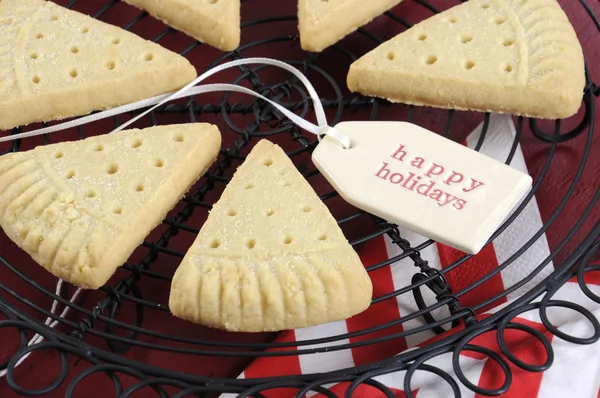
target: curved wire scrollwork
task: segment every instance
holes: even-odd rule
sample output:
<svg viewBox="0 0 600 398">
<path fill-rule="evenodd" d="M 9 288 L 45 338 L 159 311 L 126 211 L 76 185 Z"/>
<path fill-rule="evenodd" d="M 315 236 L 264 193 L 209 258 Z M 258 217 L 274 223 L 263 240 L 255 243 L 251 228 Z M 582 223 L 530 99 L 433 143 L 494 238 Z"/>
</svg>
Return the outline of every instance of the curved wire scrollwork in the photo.
<svg viewBox="0 0 600 398">
<path fill-rule="evenodd" d="M 517 218 L 536 193 L 547 174 L 559 143 L 588 135 L 577 172 L 555 211 L 528 242 L 520 242 L 513 256 L 487 275 L 460 291 L 453 291 L 446 278 L 447 273 L 461 266 L 471 256 L 464 256 L 443 270 L 433 269 L 421 256 L 421 252 L 435 242 L 428 241 L 416 246 L 402 237 L 397 227 L 358 210 L 337 220 L 341 227 L 363 217 L 375 226 L 350 242 L 356 247 L 384 234 L 402 253 L 367 268 L 370 273 L 407 258 L 415 266 L 411 284 L 373 298 L 373 305 L 412 292 L 418 310 L 397 320 L 350 333 L 297 342 L 257 343 L 222 341 L 176 336 L 143 327 L 147 310 L 169 312 L 165 304 L 148 299 L 140 282 L 149 279 L 157 283 L 169 283 L 172 277 L 153 268 L 160 255 L 182 258 L 184 254 L 171 248 L 171 242 L 182 232 L 197 233 L 199 229 L 188 222 L 199 210 L 206 212 L 213 204 L 206 199 L 211 191 L 228 182 L 228 172 L 244 157 L 243 153 L 252 142 L 263 137 L 284 137 L 296 145 L 287 152 L 292 159 L 308 155 L 318 142 L 308 138 L 280 114 L 259 100 L 237 104 L 228 93 L 208 102 L 191 97 L 186 102 L 169 104 L 154 111 L 147 117 L 154 126 L 160 117 L 178 115 L 193 122 L 204 116 L 218 116 L 233 133 L 234 139 L 193 193 L 183 199 L 183 208 L 173 217 L 163 221 L 163 231 L 157 239 L 142 244 L 147 251 L 140 261 L 123 267 L 126 276 L 103 290 L 106 295 L 91 308 L 84 308 L 50 292 L 1 256 L 0 265 L 21 279 L 24 284 L 70 308 L 77 320 L 62 319 L 0 282 L 0 330 L 17 329 L 20 339 L 14 341 L 14 354 L 0 366 L 0 371 L 5 368 L 8 387 L 24 396 L 38 396 L 63 388 L 67 397 L 77 397 L 77 391 L 92 375 L 105 374 L 114 383 L 114 396 L 123 397 L 149 392 L 167 398 L 167 391 L 178 390 L 170 396 L 179 398 L 226 392 L 241 397 L 262 397 L 271 389 L 290 388 L 299 398 L 310 392 L 336 398 L 338 393 L 327 388 L 332 384 L 344 382 L 343 397 L 351 397 L 359 388 L 372 388 L 387 397 L 395 397 L 395 392 L 379 378 L 394 374 L 408 397 L 413 397 L 417 374 L 426 373 L 438 378 L 451 396 L 459 397 L 465 388 L 486 396 L 497 396 L 508 390 L 513 379 L 512 366 L 530 372 L 543 372 L 553 364 L 554 354 L 547 334 L 517 319 L 525 313 L 536 311 L 546 332 L 575 344 L 591 344 L 600 338 L 600 325 L 592 313 L 581 305 L 554 298 L 561 287 L 576 280 L 583 294 L 600 305 L 600 298 L 587 283 L 586 274 L 600 271 L 600 266 L 592 261 L 598 255 L 600 226 L 596 224 L 575 250 L 546 280 L 500 311 L 478 320 L 476 312 L 521 287 L 545 267 L 579 230 L 599 198 L 599 191 L 557 249 L 520 283 L 473 307 L 461 305 L 461 297 L 507 267 L 531 247 L 563 211 L 580 179 L 589 156 L 594 126 L 595 99 L 600 93 L 586 68 L 587 83 L 581 120 L 571 131 L 562 131 L 560 122 L 556 122 L 552 132 L 543 131 L 535 120 L 517 119 L 517 133 L 505 163 L 510 164 L 516 152 L 524 127 L 528 125 L 533 135 L 543 143 L 549 143 L 548 157 L 530 194 L 493 236 L 498 236 Z M 236 379 L 207 377 L 154 367 L 127 358 L 125 354 L 132 347 L 189 355 L 234 356 L 251 358 L 339 351 L 396 339 L 427 330 L 443 335 L 445 324 L 462 329 L 428 345 L 403 352 L 393 358 L 359 367 L 322 374 L 284 376 L 266 379 Z M 383 109 L 388 109 L 392 104 L 376 99 L 345 95 L 339 84 L 321 63 L 321 55 L 312 54 L 300 59 L 287 60 L 312 78 L 323 82 L 322 89 L 330 94 L 321 100 L 333 125 L 349 112 L 361 111 L 371 120 L 378 120 Z M 265 84 L 261 75 L 268 67 L 241 67 L 234 83 L 248 82 L 254 89 L 304 117 L 310 117 L 311 103 L 303 88 L 293 79 Z M 33 389 L 16 377 L 19 361 L 27 355 L 41 351 L 54 353 L 61 359 L 57 377 L 46 386 Z M 482 388 L 474 384 L 460 367 L 461 353 L 469 352 L 497 363 L 502 384 L 493 388 Z M 572 336 L 553 325 L 548 316 L 550 310 L 558 307 L 571 310 L 588 320 L 594 330 L 588 337 Z M 512 349 L 505 335 L 514 329 L 536 340 L 546 353 L 544 363 L 526 363 Z M 227 60 L 241 58 L 256 46 L 285 42 L 297 45 L 297 38 L 281 36 L 248 43 L 214 61 L 210 67 Z M 62 332 L 50 329 L 18 309 L 7 297 L 59 322 Z M 437 112 L 446 125 L 439 134 L 452 139 L 455 112 Z M 274 23 L 297 23 L 294 16 L 244 22 L 244 28 Z M 424 318 L 426 325 L 416 329 L 391 332 L 393 327 L 415 318 Z M 342 45 L 334 45 L 329 52 L 350 61 L 358 57 Z M 498 350 L 477 343 L 479 336 L 494 332 Z M 480 150 L 487 138 L 490 115 L 485 114 L 483 128 L 474 150 Z M 383 40 L 363 29 L 356 34 L 373 46 Z M 103 339 L 109 348 L 104 350 L 84 342 L 86 335 Z M 406 111 L 406 120 L 412 121 L 417 111 L 414 106 L 395 105 L 399 113 Z M 300 160 L 299 169 L 308 180 L 319 173 Z M 44 336 L 44 343 L 28 346 L 28 335 L 36 333 Z M 70 369 L 70 358 L 84 361 L 89 365 L 83 370 Z M 411 25 L 389 11 L 384 17 L 404 27 Z M 124 321 L 118 316 L 125 305 L 133 306 L 133 315 Z M 438 308 L 448 308 L 450 316 L 437 320 L 431 313 Z M 447 370 L 429 362 L 449 355 Z M 584 0 L 580 2 L 600 31 L 600 23 Z M 440 12 L 424 0 L 412 1 L 433 13 Z M 119 2 L 111 0 L 93 16 L 98 17 Z M 427 289 L 434 294 L 435 303 L 426 303 L 423 293 Z M 6 151 L 18 151 L 23 143 L 16 139 Z M 320 195 L 326 203 L 337 196 L 336 191 Z M 124 27 L 129 28 L 147 16 L 141 14 Z M 188 55 L 201 45 L 196 43 L 182 52 Z M 158 42 L 173 31 L 168 29 L 154 39 Z M 182 343 L 194 348 L 179 348 L 168 343 Z M 368 337 L 374 332 L 387 331 L 382 337 Z M 79 139 L 86 136 L 82 125 L 77 132 Z M 79 0 L 70 0 L 69 7 L 75 6 Z M 152 337 L 150 344 L 139 336 Z M 44 144 L 50 143 L 50 136 L 44 136 Z M 124 383 L 123 376 L 135 382 Z"/>
<path fill-rule="evenodd" d="M 585 280 L 585 274 L 600 271 L 600 267 L 591 263 L 591 259 L 600 252 L 600 241 L 591 246 L 574 269 L 568 270 L 559 278 L 557 273 L 542 294 L 528 294 L 526 302 L 521 299 L 495 314 L 481 320 L 475 328 L 468 328 L 453 335 L 450 342 L 443 340 L 416 350 L 409 350 L 387 360 L 359 368 L 347 369 L 326 374 L 280 377 L 265 380 L 255 379 L 242 380 L 210 378 L 159 370 L 133 362 L 125 364 L 111 363 L 111 356 L 96 348 L 78 345 L 76 338 L 68 338 L 53 330 L 48 329 L 2 305 L 0 311 L 5 320 L 0 321 L 0 330 L 7 328 L 17 328 L 21 336 L 21 344 L 16 352 L 1 370 L 6 368 L 8 385 L 16 392 L 24 396 L 40 396 L 53 391 L 66 380 L 69 369 L 68 355 L 81 359 L 90 365 L 69 381 L 66 388 L 66 397 L 76 397 L 78 386 L 91 376 L 98 373 L 106 374 L 113 382 L 115 396 L 122 398 L 130 397 L 135 393 L 149 389 L 160 397 L 169 397 L 165 388 L 176 388 L 177 392 L 169 396 L 178 398 L 197 396 L 208 393 L 229 393 L 239 397 L 262 397 L 271 389 L 286 388 L 295 390 L 295 396 L 302 397 L 309 392 L 318 393 L 325 397 L 339 397 L 336 393 L 326 388 L 332 384 L 345 383 L 343 397 L 352 397 L 356 389 L 366 387 L 377 390 L 387 397 L 395 397 L 393 390 L 376 378 L 383 375 L 396 375 L 401 379 L 406 396 L 413 397 L 414 377 L 417 372 L 428 372 L 438 377 L 455 397 L 461 397 L 461 386 L 483 396 L 498 396 L 508 391 L 513 379 L 512 365 L 529 372 L 542 372 L 550 368 L 554 360 L 554 353 L 550 341 L 544 332 L 518 320 L 519 316 L 532 311 L 536 311 L 546 332 L 557 338 L 576 344 L 591 344 L 600 340 L 600 322 L 588 309 L 576 303 L 552 298 L 567 283 L 577 282 L 582 294 L 597 302 L 598 296 L 591 291 Z M 15 377 L 17 362 L 27 354 L 43 350 L 51 350 L 61 357 L 60 373 L 50 385 L 36 389 L 30 389 L 18 383 Z M 464 374 L 459 361 L 462 354 L 469 351 L 476 353 L 488 361 L 495 361 L 501 374 L 501 385 L 493 389 L 488 389 L 477 386 Z M 548 309 L 555 307 L 572 310 L 589 321 L 594 331 L 590 336 L 581 337 L 569 335 L 552 324 L 548 317 Z M 537 340 L 543 349 L 545 358 L 542 364 L 525 363 L 511 348 L 505 336 L 507 330 L 517 330 Z M 452 373 L 429 363 L 432 359 L 446 354 L 451 354 Z M 494 332 L 498 351 L 477 343 L 477 337 Z M 26 345 L 26 333 L 38 333 L 44 336 L 45 342 L 30 346 Z M 138 381 L 124 388 L 120 378 L 123 374 Z"/>
</svg>

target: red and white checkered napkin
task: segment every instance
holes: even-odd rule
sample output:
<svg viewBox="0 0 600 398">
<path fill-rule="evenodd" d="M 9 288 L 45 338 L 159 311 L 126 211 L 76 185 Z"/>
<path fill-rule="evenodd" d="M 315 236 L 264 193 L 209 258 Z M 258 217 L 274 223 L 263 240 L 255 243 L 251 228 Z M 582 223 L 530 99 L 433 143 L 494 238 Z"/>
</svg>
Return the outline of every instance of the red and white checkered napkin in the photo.
<svg viewBox="0 0 600 398">
<path fill-rule="evenodd" d="M 589 346 L 571 344 L 552 336 L 542 325 L 537 311 L 530 311 L 517 319 L 543 332 L 552 344 L 555 355 L 554 365 L 544 373 L 530 373 L 510 364 L 513 375 L 512 387 L 504 397 L 545 398 L 572 396 L 579 398 L 599 398 L 600 368 L 600 343 Z M 264 358 L 257 359 L 238 377 L 251 378 L 327 372 L 377 361 L 427 342 L 434 334 L 429 331 L 376 344 L 346 350 L 306 355 Z M 445 275 L 455 293 L 478 280 L 507 259 L 540 229 L 542 221 L 536 200 L 532 200 L 517 220 L 480 253 Z M 350 319 L 313 327 L 284 332 L 277 338 L 279 342 L 300 341 L 348 333 L 389 322 L 418 310 L 411 292 L 377 303 L 361 314 Z M 542 236 L 537 242 L 505 269 L 482 285 L 461 296 L 461 305 L 468 306 L 485 301 L 520 281 L 550 254 L 546 238 Z M 492 115 L 481 152 L 500 161 L 507 160 L 515 135 L 515 129 L 511 116 Z M 461 365 L 464 373 L 471 382 L 483 388 L 498 388 L 502 383 L 505 376 L 493 360 L 473 352 L 462 352 Z M 374 298 L 409 285 L 417 270 L 410 259 L 404 259 L 393 264 L 370 273 L 373 282 Z M 510 329 L 504 333 L 512 353 L 527 363 L 538 364 L 544 361 L 545 356 L 542 344 L 531 335 Z M 436 375 L 417 371 L 412 380 L 413 393 L 419 398 L 453 396 L 449 386 Z M 592 327 L 581 315 L 569 310 L 552 308 L 550 317 L 553 323 L 562 330 L 575 336 L 590 336 L 593 332 Z M 371 241 L 361 250 L 360 256 L 366 267 L 399 255 L 402 251 L 385 236 Z M 461 257 L 463 253 L 438 243 L 423 250 L 420 255 L 433 267 L 442 269 Z M 562 288 L 554 298 L 576 302 L 591 310 L 600 318 L 600 306 L 585 297 L 577 285 L 575 280 Z M 542 281 L 554 268 L 549 264 L 531 282 L 479 312 L 479 317 L 485 317 L 484 311 L 493 312 Z M 337 345 L 364 340 L 412 329 L 425 324 L 420 317 L 383 331 L 330 344 Z M 398 397 L 403 397 L 404 372 L 400 372 L 375 378 L 391 388 Z M 444 354 L 428 362 L 455 377 L 451 363 L 451 354 Z M 471 341 L 500 353 L 493 333 L 487 333 Z M 382 393 L 368 386 L 362 386 L 354 392 L 354 397 L 373 398 L 383 397 Z M 423 242 L 425 237 L 400 228 L 401 235 L 415 246 Z M 512 167 L 528 172 L 520 146 L 511 163 Z M 279 389 L 262 393 L 268 397 L 291 397 L 295 391 Z M 474 148 L 481 134 L 481 125 L 469 136 L 464 144 Z M 339 396 L 343 396 L 347 386 L 345 382 L 328 387 Z M 426 303 L 435 303 L 435 297 L 428 288 L 421 288 Z M 593 292 L 600 295 L 600 279 L 588 281 Z M 463 397 L 480 397 L 459 383 Z M 447 309 L 442 308 L 432 313 L 437 320 L 448 315 Z M 300 346 L 301 350 L 320 346 Z"/>
</svg>

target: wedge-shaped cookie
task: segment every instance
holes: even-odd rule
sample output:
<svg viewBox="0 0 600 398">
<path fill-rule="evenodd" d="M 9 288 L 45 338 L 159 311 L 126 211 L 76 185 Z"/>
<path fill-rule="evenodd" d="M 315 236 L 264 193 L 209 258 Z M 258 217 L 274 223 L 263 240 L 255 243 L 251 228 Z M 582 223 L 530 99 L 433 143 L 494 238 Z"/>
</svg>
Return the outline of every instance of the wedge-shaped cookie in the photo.
<svg viewBox="0 0 600 398">
<path fill-rule="evenodd" d="M 240 0 L 124 0 L 128 3 L 146 11 L 154 17 L 200 41 L 224 51 L 231 51 L 237 48 L 240 42 Z"/>
<path fill-rule="evenodd" d="M 455 109 L 485 111 L 553 119 L 569 117 L 577 112 L 581 104 L 585 82 L 582 50 L 572 26 L 556 0 L 470 0 L 422 22 L 381 45 L 351 65 L 347 81 L 351 91 L 403 103 Z"/>
<path fill-rule="evenodd" d="M 93 137 L 81 141 L 67 142 L 38 147 L 29 151 L 8 154 L 0 157 L 0 225 L 8 237 L 52 274 L 81 287 L 94 289 L 102 286 L 176 203 L 213 162 L 218 154 L 221 138 L 217 127 L 207 124 L 188 124 L 148 128 L 143 130 L 128 130 L 113 134 Z"/>
<path fill-rule="evenodd" d="M 179 89 L 195 78 L 196 72 L 193 66 L 184 58 L 156 44 L 117 27 L 104 23 L 82 14 L 59 6 L 49 1 L 35 0 L 1 0 L 0 5 L 0 118 L 0 129 L 6 129 L 35 122 L 55 120 L 87 114 L 91 112 L 121 105 Z"/>
<path fill-rule="evenodd" d="M 391 8 L 401 2 L 401 0 L 337 0 L 333 1 L 315 0 L 298 0 L 298 15 L 301 46 L 305 51 L 319 52 L 332 45 Z"/>
<path fill-rule="evenodd" d="M 178 317 L 215 328 L 245 332 L 272 331 L 304 327 L 344 319 L 361 312 L 369 306 L 372 294 L 372 285 L 364 267 L 326 207 L 280 147 L 262 139 L 254 148 L 226 188 L 220 199 L 213 207 L 197 238 L 174 275 L 169 302 L 171 312 Z"/>
</svg>

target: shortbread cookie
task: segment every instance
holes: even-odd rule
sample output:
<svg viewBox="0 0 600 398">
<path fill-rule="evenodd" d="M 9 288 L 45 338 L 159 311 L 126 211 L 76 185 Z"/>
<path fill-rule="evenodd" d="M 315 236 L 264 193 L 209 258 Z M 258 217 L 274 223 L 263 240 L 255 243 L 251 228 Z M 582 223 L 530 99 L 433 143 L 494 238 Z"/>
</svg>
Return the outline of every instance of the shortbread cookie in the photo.
<svg viewBox="0 0 600 398">
<path fill-rule="evenodd" d="M 219 151 L 221 137 L 217 127 L 207 124 L 185 124 L 147 128 L 143 130 L 128 130 L 109 135 L 96 136 L 80 141 L 61 143 L 38 147 L 30 151 L 13 153 L 0 157 L 0 224 L 6 235 L 43 267 L 56 276 L 83 288 L 95 289 L 101 287 L 126 260 L 153 228 L 161 222 L 166 214 L 214 161 Z"/>
<path fill-rule="evenodd" d="M 156 44 L 117 27 L 102 22 L 77 12 L 66 9 L 48 1 L 36 0 L 1 0 L 0 5 L 0 104 L 0 129 L 6 129 L 35 122 L 56 120 L 87 114 L 92 111 L 110 108 L 179 89 L 196 77 L 195 68 L 184 58 Z"/>
<path fill-rule="evenodd" d="M 298 0 L 298 15 L 301 46 L 305 51 L 319 52 L 332 45 L 383 13 L 401 2 L 401 0 L 334 0 L 330 1 L 316 0 Z"/>
<path fill-rule="evenodd" d="M 124 0 L 128 3 L 146 11 L 154 17 L 200 41 L 224 51 L 231 51 L 237 48 L 240 42 L 240 0 Z"/>
<path fill-rule="evenodd" d="M 171 312 L 178 317 L 215 328 L 247 332 L 270 331 L 298 328 L 344 319 L 361 312 L 369 306 L 372 294 L 371 282 L 358 256 L 349 244 L 329 211 L 281 148 L 263 139 L 253 149 L 224 191 L 220 199 L 213 207 L 197 238 L 174 275 L 169 302 Z"/>
<path fill-rule="evenodd" d="M 381 45 L 351 65 L 347 81 L 351 91 L 387 99 L 394 102 L 454 109 L 485 111 L 553 119 L 566 118 L 576 113 L 581 105 L 585 82 L 582 48 L 566 15 L 555 0 L 471 0 L 424 21 Z"/>
</svg>

